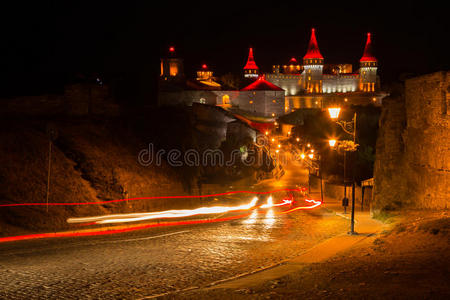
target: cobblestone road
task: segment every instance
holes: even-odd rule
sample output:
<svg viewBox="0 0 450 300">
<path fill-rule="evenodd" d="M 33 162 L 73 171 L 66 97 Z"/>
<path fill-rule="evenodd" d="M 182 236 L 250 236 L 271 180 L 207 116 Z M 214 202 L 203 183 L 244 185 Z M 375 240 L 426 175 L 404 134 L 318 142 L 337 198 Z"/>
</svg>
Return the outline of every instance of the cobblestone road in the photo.
<svg viewBox="0 0 450 300">
<path fill-rule="evenodd" d="M 319 211 L 313 212 L 298 212 L 287 215 L 272 215 L 272 210 L 254 213 L 245 219 L 216 224 L 188 226 L 166 229 L 147 230 L 136 233 L 92 238 L 63 239 L 42 241 L 22 242 L 0 247 L 0 297 L 14 299 L 61 298 L 134 298 L 153 294 L 157 294 L 193 286 L 201 286 L 205 284 L 276 263 L 284 259 L 297 255 L 304 249 L 310 248 L 319 241 L 344 230 L 347 223 L 337 217 L 321 216 Z"/>
<path fill-rule="evenodd" d="M 37 240 L 0 244 L 0 298 L 19 299 L 65 298 L 70 299 L 100 299 L 135 298 L 168 292 L 195 286 L 203 286 L 212 282 L 271 265 L 300 254 L 304 250 L 333 235 L 344 232 L 348 226 L 344 219 L 325 213 L 324 209 L 319 208 L 311 211 L 297 211 L 290 214 L 276 214 L 281 208 L 252 211 L 251 215 L 242 219 L 220 223 L 205 224 L 171 227 L 161 227 L 114 235 L 91 237 Z M 295 179 L 295 170 L 287 174 L 283 184 L 292 184 L 289 180 Z"/>
</svg>

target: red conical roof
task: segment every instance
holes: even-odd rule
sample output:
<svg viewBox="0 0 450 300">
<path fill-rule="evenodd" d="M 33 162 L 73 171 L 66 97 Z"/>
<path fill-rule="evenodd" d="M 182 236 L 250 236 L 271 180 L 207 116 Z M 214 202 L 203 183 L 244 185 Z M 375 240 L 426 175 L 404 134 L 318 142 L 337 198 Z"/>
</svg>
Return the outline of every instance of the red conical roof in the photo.
<svg viewBox="0 0 450 300">
<path fill-rule="evenodd" d="M 253 54 L 253 50 L 251 47 L 249 50 L 249 54 L 247 62 L 244 68 L 246 70 L 252 70 L 259 69 L 254 60 Z"/>
<path fill-rule="evenodd" d="M 323 59 L 323 57 L 320 52 L 319 49 L 316 38 L 315 34 L 315 30 L 313 27 L 312 30 L 310 41 L 308 47 L 308 49 L 306 55 L 302 58 L 307 59 Z"/>
<path fill-rule="evenodd" d="M 256 80 L 248 86 L 240 90 L 242 91 L 246 91 L 263 90 L 282 91 L 284 91 L 283 89 L 271 83 L 266 80 L 264 75 L 260 75 L 262 76 L 259 76 L 257 80 Z"/>
<path fill-rule="evenodd" d="M 364 53 L 361 59 L 360 58 L 360 62 L 377 62 L 377 60 L 374 56 L 372 50 L 371 39 L 371 35 L 369 32 L 367 35 L 367 41 L 365 46 Z"/>
</svg>

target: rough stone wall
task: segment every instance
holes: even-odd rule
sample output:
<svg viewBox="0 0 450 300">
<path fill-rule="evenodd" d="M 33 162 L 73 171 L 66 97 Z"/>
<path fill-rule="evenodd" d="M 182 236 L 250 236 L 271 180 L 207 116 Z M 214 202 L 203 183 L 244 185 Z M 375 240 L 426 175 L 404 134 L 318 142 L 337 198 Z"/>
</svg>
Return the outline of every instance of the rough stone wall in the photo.
<svg viewBox="0 0 450 300">
<path fill-rule="evenodd" d="M 406 80 L 405 84 L 404 93 L 399 93 L 383 100 L 383 109 L 380 121 L 380 128 L 377 143 L 377 154 L 374 173 L 375 181 L 375 196 L 373 210 L 376 211 L 388 209 L 411 208 L 445 209 L 450 207 L 450 134 L 449 89 L 450 79 L 449 72 L 438 72 Z"/>
<path fill-rule="evenodd" d="M 408 183 L 411 182 L 417 206 L 431 208 L 450 208 L 450 113 L 447 108 L 448 96 L 450 84 L 450 72 L 439 72 L 407 80 L 405 86 L 406 111 L 407 125 L 404 134 L 405 146 L 405 158 Z"/>
</svg>

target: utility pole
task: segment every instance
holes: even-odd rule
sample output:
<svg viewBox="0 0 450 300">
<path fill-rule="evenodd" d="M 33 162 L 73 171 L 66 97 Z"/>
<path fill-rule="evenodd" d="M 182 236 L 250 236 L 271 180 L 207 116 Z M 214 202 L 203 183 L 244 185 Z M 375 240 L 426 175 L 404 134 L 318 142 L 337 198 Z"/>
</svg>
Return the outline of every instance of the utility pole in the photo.
<svg viewBox="0 0 450 300">
<path fill-rule="evenodd" d="M 46 198 L 46 211 L 48 214 L 49 192 L 50 181 L 51 167 L 51 158 L 52 146 L 52 142 L 53 141 L 49 140 L 49 144 L 48 159 L 48 172 L 47 181 Z"/>
<path fill-rule="evenodd" d="M 319 167 L 320 183 L 321 196 L 321 200 L 322 204 L 324 202 L 323 199 L 323 184 L 322 167 L 322 159 L 320 155 L 319 157 Z"/>
<path fill-rule="evenodd" d="M 47 124 L 46 132 L 49 139 L 48 163 L 48 165 L 47 184 L 46 191 L 46 211 L 48 214 L 49 199 L 50 187 L 51 169 L 52 147 L 53 141 L 57 139 L 58 133 L 56 128 L 53 124 L 49 123 L 50 124 Z"/>
</svg>

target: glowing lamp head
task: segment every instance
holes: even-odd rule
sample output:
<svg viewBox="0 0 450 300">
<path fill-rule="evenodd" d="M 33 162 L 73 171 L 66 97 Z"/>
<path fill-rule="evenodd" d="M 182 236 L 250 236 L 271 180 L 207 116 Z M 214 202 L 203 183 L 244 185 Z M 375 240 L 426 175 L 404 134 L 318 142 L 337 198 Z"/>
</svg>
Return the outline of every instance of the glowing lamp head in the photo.
<svg viewBox="0 0 450 300">
<path fill-rule="evenodd" d="M 265 131 L 265 135 L 268 135 L 270 133 L 267 131 Z"/>
<path fill-rule="evenodd" d="M 301 140 L 297 137 L 296 140 L 298 142 Z"/>
<path fill-rule="evenodd" d="M 270 140 L 273 142 L 275 142 L 275 139 L 273 138 Z"/>
<path fill-rule="evenodd" d="M 336 143 L 336 140 L 334 139 L 330 139 L 329 141 L 329 145 L 332 147 L 334 147 Z"/>
<path fill-rule="evenodd" d="M 278 144 L 277 147 L 280 148 L 281 148 L 281 144 Z"/>
<path fill-rule="evenodd" d="M 303 153 L 299 156 L 301 156 L 301 159 L 305 159 L 305 154 Z"/>
<path fill-rule="evenodd" d="M 174 53 L 175 51 L 175 49 L 172 45 L 170 48 L 169 46 L 169 51 L 170 53 Z"/>
<path fill-rule="evenodd" d="M 315 158 L 314 157 L 314 154 L 312 153 L 307 156 L 311 159 Z"/>
<path fill-rule="evenodd" d="M 311 146 L 310 142 L 309 144 L 308 142 L 307 147 L 310 148 Z"/>
<path fill-rule="evenodd" d="M 341 108 L 328 108 L 328 111 L 331 119 L 335 120 L 336 119 L 339 117 L 340 109 Z"/>
</svg>

